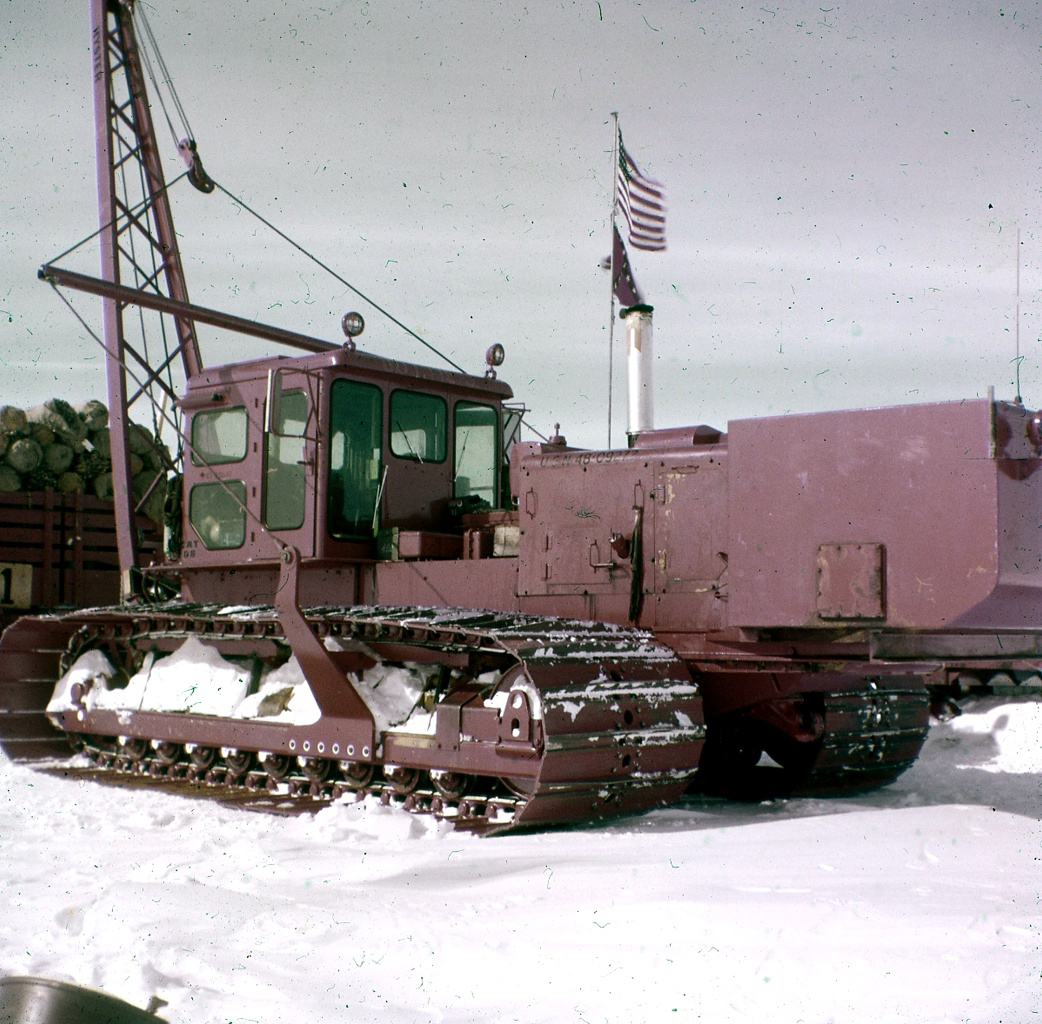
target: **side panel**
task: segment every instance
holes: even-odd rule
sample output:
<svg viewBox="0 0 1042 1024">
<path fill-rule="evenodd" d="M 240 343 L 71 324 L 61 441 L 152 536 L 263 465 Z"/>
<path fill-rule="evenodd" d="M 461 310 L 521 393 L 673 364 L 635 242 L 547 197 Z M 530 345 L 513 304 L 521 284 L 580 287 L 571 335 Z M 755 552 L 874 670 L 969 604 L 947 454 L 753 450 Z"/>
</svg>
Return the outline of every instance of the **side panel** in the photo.
<svg viewBox="0 0 1042 1024">
<path fill-rule="evenodd" d="M 120 598 L 120 569 L 113 503 L 80 494 L 67 495 L 51 490 L 0 494 L 0 623 L 5 623 L 27 610 L 117 602 Z M 140 553 L 156 561 L 161 558 L 162 539 L 159 527 L 143 515 L 135 523 Z"/>
<path fill-rule="evenodd" d="M 369 605 L 472 608 L 511 611 L 518 610 L 516 587 L 518 559 L 514 558 L 493 558 L 478 560 L 442 560 L 385 562 L 343 565 L 304 563 L 300 570 L 299 591 L 301 607 Z M 226 570 L 215 569 L 193 572 L 187 577 L 183 595 L 188 600 L 201 603 L 230 604 L 242 603 L 271 604 L 276 597 L 279 571 L 277 565 L 255 566 Z"/>
<path fill-rule="evenodd" d="M 584 452 L 538 453 L 524 460 L 517 483 L 521 536 L 518 586 L 521 599 L 540 596 L 629 596 L 632 578 L 628 540 L 633 537 L 637 509 L 642 510 L 653 484 L 653 467 L 646 457 L 629 452 Z M 612 536 L 620 538 L 613 548 Z"/>
<path fill-rule="evenodd" d="M 991 455 L 991 404 L 985 400 L 971 402 L 736 421 L 729 426 L 730 591 L 727 618 L 730 626 L 778 628 L 867 624 L 937 629 L 987 596 L 999 580 L 998 467 Z"/>
<path fill-rule="evenodd" d="M 962 629 L 1027 631 L 1029 637 L 1042 623 L 1042 460 L 1037 458 L 1017 459 L 999 459 L 995 464 L 997 469 L 998 503 L 999 583 L 984 600 L 961 615 L 954 625 Z"/>
<path fill-rule="evenodd" d="M 727 595 L 726 575 L 728 563 L 726 454 L 722 448 L 714 452 L 687 456 L 679 455 L 657 460 L 650 507 L 653 511 L 653 526 L 647 547 L 648 563 L 653 570 L 650 589 L 654 595 L 653 611 L 648 609 L 649 621 L 657 630 L 710 630 L 723 626 Z"/>
<path fill-rule="evenodd" d="M 515 476 L 522 533 L 518 585 L 522 609 L 535 614 L 555 614 L 625 623 L 634 622 L 646 628 L 702 632 L 721 627 L 725 612 L 727 556 L 727 496 L 726 451 L 722 445 L 692 446 L 677 451 L 636 449 L 616 452 L 536 452 L 524 458 Z"/>
</svg>

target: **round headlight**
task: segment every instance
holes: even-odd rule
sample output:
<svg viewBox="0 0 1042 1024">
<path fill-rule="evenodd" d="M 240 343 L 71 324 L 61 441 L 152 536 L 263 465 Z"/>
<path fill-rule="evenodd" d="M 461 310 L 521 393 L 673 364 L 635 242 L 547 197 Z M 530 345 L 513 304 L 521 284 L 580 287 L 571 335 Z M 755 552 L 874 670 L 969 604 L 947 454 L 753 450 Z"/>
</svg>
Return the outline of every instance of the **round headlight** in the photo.
<svg viewBox="0 0 1042 1024">
<path fill-rule="evenodd" d="M 359 312 L 353 311 L 345 314 L 342 319 L 342 328 L 345 335 L 350 338 L 356 338 L 364 331 L 365 323 L 363 316 Z"/>
</svg>

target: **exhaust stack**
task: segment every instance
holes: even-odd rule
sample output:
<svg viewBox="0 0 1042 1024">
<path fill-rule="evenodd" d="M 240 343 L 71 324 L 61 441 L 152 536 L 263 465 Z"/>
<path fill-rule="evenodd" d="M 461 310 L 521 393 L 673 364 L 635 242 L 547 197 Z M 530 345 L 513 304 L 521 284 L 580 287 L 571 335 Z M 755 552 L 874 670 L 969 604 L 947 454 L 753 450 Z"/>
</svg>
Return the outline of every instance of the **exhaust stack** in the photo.
<svg viewBox="0 0 1042 1024">
<path fill-rule="evenodd" d="M 626 325 L 628 380 L 628 435 L 631 441 L 639 432 L 654 429 L 652 374 L 653 346 L 652 314 L 653 307 L 644 303 L 621 310 L 620 315 Z"/>
</svg>

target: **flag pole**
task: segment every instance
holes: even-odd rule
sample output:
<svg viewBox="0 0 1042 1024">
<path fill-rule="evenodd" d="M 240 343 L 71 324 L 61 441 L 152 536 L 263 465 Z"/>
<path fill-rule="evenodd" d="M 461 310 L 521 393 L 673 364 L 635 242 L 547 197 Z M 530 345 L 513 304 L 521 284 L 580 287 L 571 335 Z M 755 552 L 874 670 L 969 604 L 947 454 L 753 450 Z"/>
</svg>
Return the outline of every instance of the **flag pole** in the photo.
<svg viewBox="0 0 1042 1024">
<path fill-rule="evenodd" d="M 608 389 L 608 423 L 607 448 L 611 449 L 612 441 L 613 366 L 615 303 L 614 291 L 616 275 L 614 240 L 617 204 L 618 152 L 619 129 L 618 124 L 618 112 L 612 112 L 613 130 L 611 183 L 612 190 L 611 213 L 611 247 L 609 285 L 610 309 L 609 318 Z"/>
</svg>

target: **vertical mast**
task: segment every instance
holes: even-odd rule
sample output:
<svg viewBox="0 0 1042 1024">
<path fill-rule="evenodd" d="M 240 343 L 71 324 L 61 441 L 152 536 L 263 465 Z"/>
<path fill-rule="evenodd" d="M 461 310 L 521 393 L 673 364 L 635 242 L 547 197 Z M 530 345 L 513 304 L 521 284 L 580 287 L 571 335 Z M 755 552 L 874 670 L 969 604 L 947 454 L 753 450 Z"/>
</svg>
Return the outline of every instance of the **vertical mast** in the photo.
<svg viewBox="0 0 1042 1024">
<path fill-rule="evenodd" d="M 611 449 L 612 437 L 613 363 L 614 341 L 615 299 L 614 293 L 617 269 L 615 265 L 615 225 L 617 208 L 618 150 L 619 129 L 617 112 L 612 112 L 613 131 L 611 180 L 612 194 L 610 225 L 611 229 L 611 244 L 609 262 L 609 281 L 610 303 L 609 321 L 608 398 L 608 424 L 607 447 Z"/>
<path fill-rule="evenodd" d="M 133 0 L 91 0 L 92 41 L 101 271 L 102 279 L 187 303 L 188 297 L 151 116 L 133 20 Z M 139 568 L 138 540 L 134 522 L 136 504 L 130 468 L 129 438 L 133 414 L 160 432 L 160 421 L 173 415 L 180 377 L 195 375 L 202 369 L 193 322 L 176 317 L 172 339 L 158 318 L 149 321 L 136 309 L 133 318 L 124 316 L 124 305 L 111 297 L 103 300 L 114 499 L 123 593 L 125 598 L 133 594 L 133 570 Z M 142 339 L 128 337 L 131 318 Z M 161 474 L 155 485 L 165 487 L 165 474 Z"/>
</svg>

